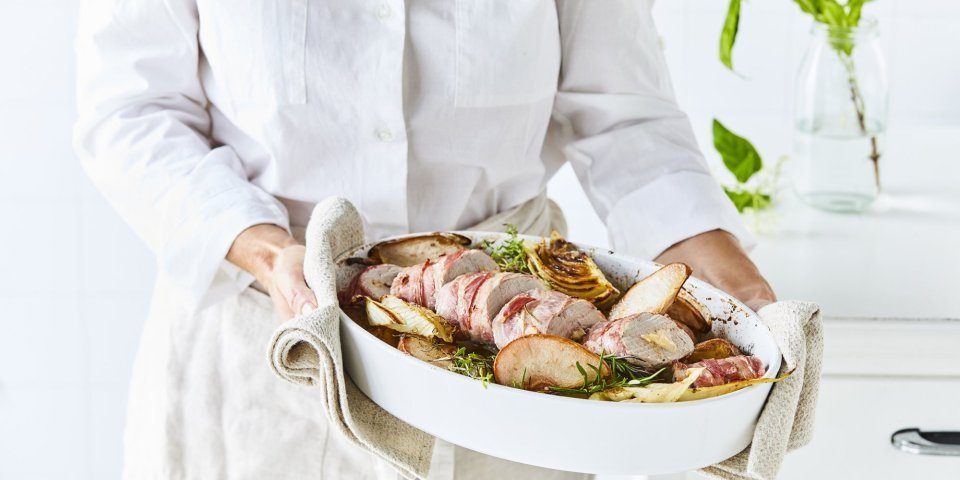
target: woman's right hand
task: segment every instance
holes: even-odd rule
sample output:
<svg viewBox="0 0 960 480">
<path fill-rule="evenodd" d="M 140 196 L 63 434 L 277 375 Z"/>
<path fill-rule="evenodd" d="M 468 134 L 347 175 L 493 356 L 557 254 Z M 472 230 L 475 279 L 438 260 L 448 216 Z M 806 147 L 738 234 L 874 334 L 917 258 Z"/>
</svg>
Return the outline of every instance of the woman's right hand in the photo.
<svg viewBox="0 0 960 480">
<path fill-rule="evenodd" d="M 316 298 L 306 283 L 303 270 L 305 247 L 300 244 L 281 227 L 269 224 L 259 224 L 244 230 L 234 241 L 227 255 L 227 260 L 253 275 L 269 294 L 274 303 L 278 321 L 283 322 L 299 314 L 308 312 L 316 308 L 317 304 Z"/>
</svg>

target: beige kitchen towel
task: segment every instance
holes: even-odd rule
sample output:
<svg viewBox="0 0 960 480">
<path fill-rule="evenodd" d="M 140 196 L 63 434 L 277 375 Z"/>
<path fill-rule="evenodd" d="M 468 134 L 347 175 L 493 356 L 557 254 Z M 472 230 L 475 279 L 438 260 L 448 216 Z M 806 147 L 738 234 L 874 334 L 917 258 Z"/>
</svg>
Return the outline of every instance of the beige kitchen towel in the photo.
<svg viewBox="0 0 960 480">
<path fill-rule="evenodd" d="M 341 352 L 334 258 L 364 242 L 362 219 L 351 203 L 341 198 L 329 198 L 316 205 L 305 233 L 306 248 L 305 277 L 318 300 L 318 308 L 309 314 L 301 315 L 282 324 L 272 338 L 269 352 L 272 368 L 280 377 L 297 384 L 320 387 L 323 396 L 325 412 L 331 423 L 349 439 L 383 458 L 407 478 L 425 478 L 429 472 L 434 441 L 433 437 L 397 419 L 369 400 L 344 374 Z M 552 200 L 542 195 L 494 216 L 472 227 L 473 230 L 503 231 L 505 223 L 513 224 L 523 233 L 546 236 L 554 229 L 565 233 L 566 225 L 561 211 Z"/>
<path fill-rule="evenodd" d="M 507 224 L 513 225 L 521 233 L 538 236 L 548 237 L 554 229 L 563 236 L 567 236 L 567 225 L 561 209 L 553 200 L 548 198 L 545 191 L 539 195 L 521 204 L 492 216 L 468 228 L 467 230 L 495 232 L 503 232 Z"/>
<path fill-rule="evenodd" d="M 708 477 L 729 480 L 766 480 L 775 478 L 786 453 L 808 444 L 812 436 L 819 381 L 822 368 L 823 341 L 821 316 L 818 305 L 809 302 L 785 301 L 766 306 L 758 312 L 771 331 L 782 353 L 784 360 L 780 374 L 793 370 L 789 378 L 775 384 L 760 415 L 751 445 L 742 452 L 724 462 L 699 470 Z"/>
<path fill-rule="evenodd" d="M 342 253 L 364 242 L 362 219 L 353 205 L 341 198 L 329 198 L 319 203 L 314 210 L 306 230 L 306 247 L 305 278 L 317 297 L 318 308 L 312 312 L 287 321 L 274 334 L 270 346 L 271 366 L 280 377 L 298 384 L 320 387 L 325 412 L 331 424 L 352 441 L 383 458 L 407 478 L 425 478 L 429 472 L 434 438 L 394 417 L 372 402 L 345 377 L 342 363 L 334 259 Z"/>
</svg>

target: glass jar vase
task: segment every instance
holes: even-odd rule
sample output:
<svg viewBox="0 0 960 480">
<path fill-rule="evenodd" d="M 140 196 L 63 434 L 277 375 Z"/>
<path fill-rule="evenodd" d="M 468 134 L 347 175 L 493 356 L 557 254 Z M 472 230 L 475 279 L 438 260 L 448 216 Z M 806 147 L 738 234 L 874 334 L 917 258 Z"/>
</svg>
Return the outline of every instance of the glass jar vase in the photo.
<svg viewBox="0 0 960 480">
<path fill-rule="evenodd" d="M 818 208 L 833 211 L 856 212 L 864 210 L 874 201 L 880 190 L 880 172 L 886 159 L 883 154 L 888 105 L 888 89 L 885 66 L 879 44 L 877 22 L 865 17 L 856 28 L 837 28 L 815 23 L 811 31 L 811 41 L 800 69 L 796 88 L 793 181 L 796 192 L 803 201 Z"/>
</svg>

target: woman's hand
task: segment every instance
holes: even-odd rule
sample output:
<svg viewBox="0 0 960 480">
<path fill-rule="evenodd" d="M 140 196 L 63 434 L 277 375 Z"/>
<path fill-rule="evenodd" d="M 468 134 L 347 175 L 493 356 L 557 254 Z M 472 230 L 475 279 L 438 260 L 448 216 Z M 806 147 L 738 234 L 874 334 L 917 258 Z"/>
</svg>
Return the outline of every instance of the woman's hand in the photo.
<svg viewBox="0 0 960 480">
<path fill-rule="evenodd" d="M 285 321 L 299 314 L 308 312 L 316 308 L 317 304 L 315 296 L 305 282 L 303 268 L 305 247 L 300 244 L 281 227 L 267 223 L 250 227 L 237 236 L 227 255 L 227 260 L 253 275 L 269 294 L 273 300 L 279 321 Z"/>
<path fill-rule="evenodd" d="M 736 237 L 724 230 L 713 230 L 689 238 L 673 245 L 656 258 L 659 263 L 683 262 L 693 268 L 693 275 L 715 286 L 739 299 L 755 311 L 777 300 L 772 289 L 754 264 L 742 249 Z"/>
</svg>

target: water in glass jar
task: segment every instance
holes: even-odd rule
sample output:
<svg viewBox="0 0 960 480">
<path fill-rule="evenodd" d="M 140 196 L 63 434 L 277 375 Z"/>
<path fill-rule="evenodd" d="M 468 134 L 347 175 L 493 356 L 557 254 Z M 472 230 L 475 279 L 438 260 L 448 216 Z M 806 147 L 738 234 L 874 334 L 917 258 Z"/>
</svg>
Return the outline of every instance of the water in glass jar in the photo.
<svg viewBox="0 0 960 480">
<path fill-rule="evenodd" d="M 859 129 L 846 125 L 842 128 L 828 128 L 824 125 L 800 122 L 796 125 L 795 139 L 794 186 L 799 197 L 807 203 L 821 209 L 844 212 L 857 212 L 866 209 L 877 197 L 878 187 L 871 155 L 873 151 L 873 141 L 876 141 L 881 165 L 883 161 L 882 150 L 883 130 L 876 125 L 871 125 L 866 135 Z"/>
</svg>

